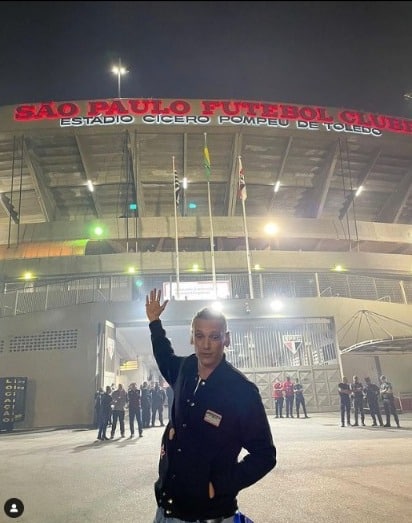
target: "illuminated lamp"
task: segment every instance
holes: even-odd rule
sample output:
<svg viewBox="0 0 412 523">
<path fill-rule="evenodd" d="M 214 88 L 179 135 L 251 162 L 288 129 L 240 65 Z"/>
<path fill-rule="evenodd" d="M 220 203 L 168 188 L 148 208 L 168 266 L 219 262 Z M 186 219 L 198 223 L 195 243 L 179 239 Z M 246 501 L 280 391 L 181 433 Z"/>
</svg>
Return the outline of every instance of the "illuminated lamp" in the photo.
<svg viewBox="0 0 412 523">
<path fill-rule="evenodd" d="M 265 233 L 271 235 L 275 235 L 278 231 L 278 227 L 276 224 L 272 223 L 269 223 L 265 225 L 264 229 Z"/>
<path fill-rule="evenodd" d="M 23 274 L 23 278 L 25 281 L 29 281 L 33 279 L 33 274 L 30 272 L 28 271 Z"/>
<path fill-rule="evenodd" d="M 197 204 L 193 202 L 191 202 L 188 204 L 188 208 L 191 209 L 195 209 L 197 208 Z"/>
<path fill-rule="evenodd" d="M 283 303 L 279 300 L 275 300 L 271 302 L 271 307 L 274 312 L 279 312 L 283 307 Z"/>
<path fill-rule="evenodd" d="M 99 237 L 102 236 L 103 232 L 103 228 L 100 226 L 96 226 L 93 231 L 95 235 Z"/>
<path fill-rule="evenodd" d="M 213 303 L 212 302 L 211 309 L 216 312 L 221 312 L 223 308 L 223 306 L 221 302 L 217 301 Z"/>
</svg>

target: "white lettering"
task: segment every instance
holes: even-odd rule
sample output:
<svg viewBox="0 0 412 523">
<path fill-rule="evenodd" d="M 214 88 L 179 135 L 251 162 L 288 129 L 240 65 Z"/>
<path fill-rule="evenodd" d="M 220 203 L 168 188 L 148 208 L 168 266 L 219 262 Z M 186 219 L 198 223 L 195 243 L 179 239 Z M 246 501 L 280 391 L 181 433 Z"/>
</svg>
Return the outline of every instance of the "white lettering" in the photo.
<svg viewBox="0 0 412 523">
<path fill-rule="evenodd" d="M 135 119 L 132 115 L 125 115 L 107 116 L 97 115 L 99 116 L 90 117 L 84 116 L 86 117 L 60 118 L 60 127 L 84 126 L 107 125 L 125 124 L 129 124 L 133 123 Z"/>
</svg>

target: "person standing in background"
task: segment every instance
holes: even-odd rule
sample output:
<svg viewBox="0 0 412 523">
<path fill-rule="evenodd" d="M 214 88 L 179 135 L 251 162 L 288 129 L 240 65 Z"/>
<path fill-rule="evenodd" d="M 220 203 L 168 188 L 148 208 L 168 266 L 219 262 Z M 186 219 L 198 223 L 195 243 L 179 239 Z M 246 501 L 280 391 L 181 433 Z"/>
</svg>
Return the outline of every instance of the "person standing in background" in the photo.
<svg viewBox="0 0 412 523">
<path fill-rule="evenodd" d="M 342 376 L 342 382 L 338 384 L 338 388 L 340 399 L 341 423 L 341 427 L 345 427 L 345 414 L 346 416 L 347 425 L 351 426 L 350 420 L 351 400 L 350 402 L 351 389 L 346 376 Z"/>
<path fill-rule="evenodd" d="M 172 408 L 174 397 L 173 389 L 169 384 L 166 389 L 167 402 L 168 408 L 168 420 L 171 420 L 172 412 Z"/>
<path fill-rule="evenodd" d="M 283 393 L 283 386 L 279 379 L 278 378 L 273 382 L 272 387 L 272 397 L 274 402 L 275 414 L 275 418 L 283 418 L 283 404 L 284 400 Z"/>
<path fill-rule="evenodd" d="M 97 439 L 100 440 L 108 440 L 106 433 L 107 426 L 112 412 L 111 405 L 112 401 L 111 392 L 111 387 L 106 385 L 106 391 L 101 395 L 100 400 L 100 409 L 99 418 L 100 422 L 99 427 Z"/>
<path fill-rule="evenodd" d="M 364 391 L 366 395 L 368 405 L 371 416 L 373 421 L 372 426 L 377 426 L 377 417 L 380 426 L 383 426 L 383 421 L 381 416 L 379 403 L 380 391 L 379 387 L 375 384 L 371 383 L 370 377 L 365 377 L 365 384 Z"/>
<path fill-rule="evenodd" d="M 147 383 L 148 382 L 144 381 L 141 387 L 141 400 L 142 416 L 142 420 L 143 428 L 150 428 L 151 410 L 151 393 Z"/>
<path fill-rule="evenodd" d="M 154 387 L 151 392 L 152 412 L 151 423 L 151 427 L 155 427 L 156 415 L 158 415 L 160 426 L 164 426 L 163 419 L 163 415 L 164 403 L 166 398 L 166 394 L 163 388 L 160 388 L 159 384 L 160 383 L 156 382 Z"/>
<path fill-rule="evenodd" d="M 303 414 L 304 414 L 304 418 L 308 418 L 308 417 L 306 409 L 305 400 L 303 393 L 303 386 L 300 384 L 299 379 L 296 378 L 294 386 L 293 386 L 295 397 L 296 414 L 298 419 L 300 416 L 300 406 L 302 406 Z"/>
<path fill-rule="evenodd" d="M 395 405 L 392 384 L 388 382 L 386 376 L 382 375 L 380 378 L 380 392 L 383 402 L 386 418 L 386 422 L 385 427 L 391 427 L 390 421 L 391 413 L 393 416 L 395 421 L 398 428 L 400 428 L 400 424 Z"/>
<path fill-rule="evenodd" d="M 118 384 L 118 389 L 112 392 L 112 403 L 113 407 L 112 418 L 113 418 L 111 430 L 111 434 L 110 439 L 113 439 L 116 429 L 117 424 L 117 420 L 119 420 L 121 436 L 122 438 L 125 437 L 125 427 L 124 423 L 125 413 L 125 409 L 127 401 L 127 393 L 123 388 L 122 384 Z"/>
<path fill-rule="evenodd" d="M 353 381 L 351 385 L 351 389 L 353 398 L 354 406 L 354 412 L 355 422 L 353 426 L 358 426 L 359 414 L 360 412 L 362 426 L 365 426 L 365 420 L 364 409 L 363 405 L 364 399 L 363 384 L 359 381 L 358 376 L 353 376 Z"/>
<path fill-rule="evenodd" d="M 131 383 L 130 388 L 127 395 L 128 396 L 129 414 L 130 438 L 134 438 L 134 426 L 135 418 L 138 426 L 139 437 L 143 437 L 143 429 L 141 413 L 141 405 L 140 390 L 136 387 L 136 383 Z"/>
<path fill-rule="evenodd" d="M 293 412 L 294 390 L 294 384 L 289 376 L 288 377 L 287 375 L 286 380 L 283 384 L 283 391 L 285 396 L 286 410 L 286 418 L 290 418 L 289 417 L 293 418 Z"/>
</svg>

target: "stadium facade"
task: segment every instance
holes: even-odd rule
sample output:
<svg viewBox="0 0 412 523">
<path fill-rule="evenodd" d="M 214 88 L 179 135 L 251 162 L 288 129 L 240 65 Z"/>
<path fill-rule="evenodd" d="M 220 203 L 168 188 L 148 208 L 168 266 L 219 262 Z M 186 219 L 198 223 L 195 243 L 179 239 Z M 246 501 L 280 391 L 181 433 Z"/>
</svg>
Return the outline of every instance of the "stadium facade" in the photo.
<svg viewBox="0 0 412 523">
<path fill-rule="evenodd" d="M 0 107 L 0 378 L 27 378 L 24 417 L 16 418 L 18 427 L 89 425 L 93 419 L 93 396 L 97 387 L 113 383 L 161 379 L 152 358 L 143 299 L 150 287 L 161 288 L 171 301 L 163 319 L 179 354 L 190 353 L 188 329 L 194 311 L 219 299 L 229 321 L 233 342 L 226 356 L 258 384 L 268 410 L 272 409 L 271 384 L 276 377 L 299 377 L 304 386 L 309 411 L 330 411 L 338 409 L 337 384 L 343 374 L 376 377 L 383 373 L 389 376 L 403 409 L 408 408 L 412 391 L 412 120 L 356 110 L 241 100 L 183 100 L 113 99 L 32 103 Z M 2 404 L 2 421 L 13 415 L 13 400 Z"/>
</svg>

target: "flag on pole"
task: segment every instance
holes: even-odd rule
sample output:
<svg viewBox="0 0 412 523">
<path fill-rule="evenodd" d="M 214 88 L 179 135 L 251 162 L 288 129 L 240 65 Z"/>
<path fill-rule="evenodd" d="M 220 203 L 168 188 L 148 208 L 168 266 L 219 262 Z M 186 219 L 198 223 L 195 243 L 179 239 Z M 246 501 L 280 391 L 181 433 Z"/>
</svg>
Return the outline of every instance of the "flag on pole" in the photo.
<svg viewBox="0 0 412 523">
<path fill-rule="evenodd" d="M 206 133 L 205 135 L 204 154 L 204 165 L 206 178 L 209 180 L 210 179 L 211 169 L 210 159 L 208 147 L 206 141 Z"/>
<path fill-rule="evenodd" d="M 242 164 L 241 158 L 239 156 L 239 180 L 238 195 L 241 200 L 245 201 L 247 198 L 247 193 L 245 181 Z"/>
<path fill-rule="evenodd" d="M 178 207 L 180 202 L 180 198 L 181 186 L 179 178 L 176 170 L 174 170 L 174 185 L 175 197 L 175 201 L 176 207 Z"/>
</svg>

